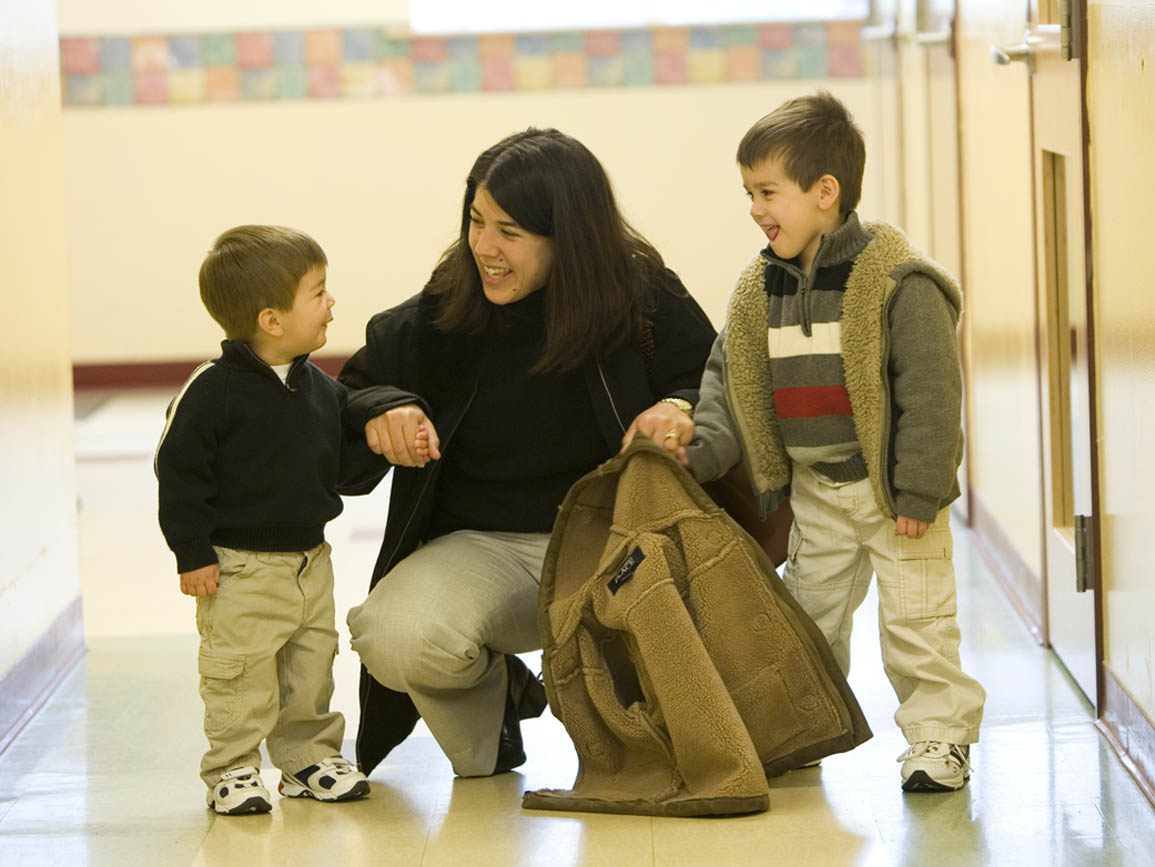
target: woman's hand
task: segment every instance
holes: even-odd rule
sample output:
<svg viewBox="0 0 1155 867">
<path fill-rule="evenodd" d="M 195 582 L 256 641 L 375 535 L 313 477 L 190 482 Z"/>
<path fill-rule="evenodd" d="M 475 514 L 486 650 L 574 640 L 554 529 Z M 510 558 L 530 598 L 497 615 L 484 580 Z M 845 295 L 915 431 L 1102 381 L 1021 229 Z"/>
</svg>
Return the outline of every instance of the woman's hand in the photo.
<svg viewBox="0 0 1155 867">
<path fill-rule="evenodd" d="M 420 407 L 414 404 L 407 404 L 390 410 L 369 420 L 365 426 L 366 441 L 372 451 L 385 457 L 391 464 L 412 467 L 423 467 L 431 460 L 440 459 L 439 438 L 432 422 Z"/>
<path fill-rule="evenodd" d="M 668 402 L 658 402 L 638 415 L 633 421 L 623 438 L 621 451 L 625 450 L 634 437 L 635 433 L 644 434 L 670 452 L 684 466 L 690 466 L 684 445 L 691 441 L 694 427 L 693 421 L 688 413 Z"/>
</svg>

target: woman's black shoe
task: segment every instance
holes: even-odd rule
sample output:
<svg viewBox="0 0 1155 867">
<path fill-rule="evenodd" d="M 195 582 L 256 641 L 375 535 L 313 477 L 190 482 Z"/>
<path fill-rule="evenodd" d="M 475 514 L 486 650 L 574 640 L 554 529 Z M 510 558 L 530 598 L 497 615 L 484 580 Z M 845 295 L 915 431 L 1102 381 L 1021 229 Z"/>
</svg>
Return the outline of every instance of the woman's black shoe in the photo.
<svg viewBox="0 0 1155 867">
<path fill-rule="evenodd" d="M 526 760 L 520 728 L 520 719 L 540 716 L 547 704 L 546 694 L 542 683 L 517 656 L 506 655 L 508 678 L 508 688 L 494 774 L 505 773 L 523 764 Z"/>
</svg>

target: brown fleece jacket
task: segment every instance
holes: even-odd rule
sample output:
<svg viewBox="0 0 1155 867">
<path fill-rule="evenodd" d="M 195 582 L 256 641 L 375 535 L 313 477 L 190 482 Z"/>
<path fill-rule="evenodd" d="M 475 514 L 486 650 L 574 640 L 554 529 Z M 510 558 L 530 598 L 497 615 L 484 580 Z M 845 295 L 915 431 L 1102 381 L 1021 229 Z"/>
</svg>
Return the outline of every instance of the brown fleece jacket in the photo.
<svg viewBox="0 0 1155 867">
<path fill-rule="evenodd" d="M 768 809 L 767 776 L 852 748 L 870 737 L 869 728 L 823 637 L 784 588 L 759 546 L 710 500 L 689 474 L 660 447 L 640 435 L 626 451 L 575 483 L 561 508 L 543 567 L 538 622 L 544 645 L 543 673 L 550 706 L 574 741 L 580 768 L 572 790 L 527 791 L 522 802 L 526 808 L 681 816 L 747 813 Z"/>
</svg>

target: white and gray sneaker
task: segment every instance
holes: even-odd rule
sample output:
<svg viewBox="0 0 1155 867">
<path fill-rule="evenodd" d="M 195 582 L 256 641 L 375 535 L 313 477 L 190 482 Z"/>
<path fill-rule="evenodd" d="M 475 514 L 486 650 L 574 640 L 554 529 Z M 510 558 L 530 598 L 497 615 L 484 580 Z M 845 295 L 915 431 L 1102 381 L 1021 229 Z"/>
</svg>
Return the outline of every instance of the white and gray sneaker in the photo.
<svg viewBox="0 0 1155 867">
<path fill-rule="evenodd" d="M 263 784 L 257 768 L 250 766 L 245 766 L 227 770 L 205 796 L 207 804 L 219 814 L 234 815 L 249 813 L 268 813 L 271 809 L 270 794 Z"/>
<path fill-rule="evenodd" d="M 305 768 L 294 774 L 283 772 L 279 790 L 284 797 L 311 798 L 327 802 L 344 801 L 362 797 L 369 793 L 370 787 L 366 778 L 354 764 L 340 756 L 333 756 Z"/>
<path fill-rule="evenodd" d="M 907 792 L 932 792 L 955 791 L 961 789 L 969 778 L 970 767 L 969 758 L 969 745 L 959 745 L 936 741 L 921 741 L 913 744 L 897 758 L 901 763 L 902 789 Z"/>
</svg>

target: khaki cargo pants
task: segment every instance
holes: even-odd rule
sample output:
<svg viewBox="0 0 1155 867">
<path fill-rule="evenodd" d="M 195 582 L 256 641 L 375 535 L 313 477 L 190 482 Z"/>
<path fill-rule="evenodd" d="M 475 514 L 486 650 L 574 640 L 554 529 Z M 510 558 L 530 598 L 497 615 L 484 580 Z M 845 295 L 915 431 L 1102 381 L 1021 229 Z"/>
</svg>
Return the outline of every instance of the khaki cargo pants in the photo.
<svg viewBox="0 0 1155 867">
<path fill-rule="evenodd" d="M 339 642 L 334 623 L 333 575 L 328 542 L 304 552 L 257 552 L 217 547 L 221 578 L 216 595 L 198 598 L 196 618 L 201 641 L 198 659 L 201 695 L 205 705 L 204 727 L 210 746 L 201 763 L 201 777 L 210 788 L 226 770 L 240 766 L 261 767 L 259 745 L 265 739 L 272 764 L 292 774 L 324 758 L 340 754 L 344 731 L 343 715 L 328 709 L 333 690 L 332 666 Z"/>
<path fill-rule="evenodd" d="M 928 740 L 968 745 L 977 741 L 985 698 L 983 687 L 961 669 L 952 537 L 948 509 L 943 509 L 920 540 L 897 535 L 894 522 L 879 510 L 869 480 L 836 484 L 803 465 L 794 463 L 791 496 L 794 518 L 783 582 L 823 632 L 844 674 L 849 672 L 852 616 L 866 596 L 873 574 L 878 580 L 880 645 L 885 671 L 899 700 L 894 719 L 909 743 Z"/>
</svg>

